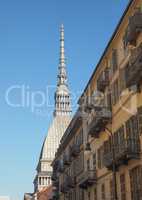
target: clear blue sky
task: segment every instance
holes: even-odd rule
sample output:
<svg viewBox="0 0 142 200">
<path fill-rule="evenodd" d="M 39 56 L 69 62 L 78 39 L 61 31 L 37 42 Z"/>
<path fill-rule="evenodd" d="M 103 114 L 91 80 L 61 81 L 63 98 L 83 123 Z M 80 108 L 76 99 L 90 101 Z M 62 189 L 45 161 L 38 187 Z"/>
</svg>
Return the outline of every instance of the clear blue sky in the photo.
<svg viewBox="0 0 142 200">
<path fill-rule="evenodd" d="M 59 52 L 59 25 L 63 22 L 65 27 L 66 51 L 69 80 L 71 90 L 79 95 L 79 91 L 83 90 L 111 35 L 129 0 L 104 0 L 100 1 L 94 0 L 74 0 L 70 1 L 64 0 L 0 0 L 0 195 L 9 195 L 12 200 L 21 200 L 23 196 L 24 192 L 33 192 L 33 187 L 32 182 L 35 174 L 35 170 L 39 154 L 43 140 L 47 132 L 48 126 L 51 119 L 51 114 L 47 115 L 47 110 L 50 114 L 54 107 L 46 108 L 45 114 L 43 109 L 41 115 L 36 112 L 31 112 L 31 107 L 20 108 L 14 108 L 7 105 L 5 98 L 5 94 L 8 88 L 13 85 L 22 85 L 29 86 L 32 92 L 39 90 L 45 92 L 46 85 L 56 85 L 56 80 Z M 15 102 L 19 102 L 20 98 L 19 90 L 11 94 L 11 101 Z M 50 95 L 53 104 L 53 88 Z M 73 103 L 76 103 L 73 98 Z"/>
</svg>

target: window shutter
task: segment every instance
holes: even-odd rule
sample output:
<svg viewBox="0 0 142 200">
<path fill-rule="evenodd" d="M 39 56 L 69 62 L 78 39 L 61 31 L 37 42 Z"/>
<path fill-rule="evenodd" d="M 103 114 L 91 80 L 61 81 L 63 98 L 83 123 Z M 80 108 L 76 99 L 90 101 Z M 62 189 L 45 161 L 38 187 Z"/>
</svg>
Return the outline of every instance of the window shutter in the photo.
<svg viewBox="0 0 142 200">
<path fill-rule="evenodd" d="M 118 145 L 119 139 L 119 131 L 118 131 L 114 133 L 114 145 L 116 156 L 117 156 L 119 149 L 119 143 Z"/>
<path fill-rule="evenodd" d="M 110 184 L 109 182 L 110 188 L 110 200 L 114 200 L 114 185 L 113 180 L 110 180 Z"/>
<path fill-rule="evenodd" d="M 132 126 L 133 134 L 133 138 L 137 138 L 135 139 L 139 138 L 139 134 L 138 125 L 138 120 L 137 116 L 133 116 L 132 119 Z"/>
<path fill-rule="evenodd" d="M 138 122 L 139 134 L 142 134 L 142 106 L 138 108 Z"/>
<path fill-rule="evenodd" d="M 93 169 L 96 170 L 96 153 L 94 153 L 93 156 Z"/>
<path fill-rule="evenodd" d="M 103 161 L 104 150 L 103 146 L 99 148 L 98 151 L 98 168 L 100 169 L 104 166 Z"/>
<path fill-rule="evenodd" d="M 98 151 L 98 168 L 101 169 L 101 152 L 99 148 Z"/>
<path fill-rule="evenodd" d="M 124 130 L 124 126 L 122 126 L 119 131 L 119 150 L 120 152 L 122 149 L 122 152 L 124 147 L 125 149 L 125 138 L 124 133 L 125 135 Z"/>
<path fill-rule="evenodd" d="M 120 182 L 121 196 L 121 200 L 126 200 L 126 191 L 125 178 L 125 174 L 121 174 L 120 177 Z"/>
<path fill-rule="evenodd" d="M 95 186 L 94 191 L 94 200 L 97 200 L 97 188 Z"/>
<path fill-rule="evenodd" d="M 126 123 L 126 136 L 128 140 L 130 138 L 131 130 L 130 121 L 129 119 Z"/>
<path fill-rule="evenodd" d="M 112 54 L 112 65 L 113 73 L 117 70 L 118 66 L 117 52 L 117 50 L 115 49 L 113 49 Z"/>
<path fill-rule="evenodd" d="M 101 166 L 103 169 L 104 165 L 104 161 L 103 157 L 104 153 L 104 146 L 102 146 L 101 149 Z"/>
<path fill-rule="evenodd" d="M 111 111 L 112 107 L 112 103 L 111 94 L 112 93 L 108 92 L 107 97 L 107 106 Z"/>
</svg>

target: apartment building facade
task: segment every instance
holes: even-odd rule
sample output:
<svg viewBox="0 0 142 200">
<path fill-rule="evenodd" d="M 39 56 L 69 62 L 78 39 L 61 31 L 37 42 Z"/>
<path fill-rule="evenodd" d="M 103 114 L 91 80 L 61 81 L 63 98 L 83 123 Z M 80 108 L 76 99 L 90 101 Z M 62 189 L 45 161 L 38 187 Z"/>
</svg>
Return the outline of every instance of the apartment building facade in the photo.
<svg viewBox="0 0 142 200">
<path fill-rule="evenodd" d="M 124 13 L 96 68 L 89 81 L 78 102 L 79 106 L 77 111 L 69 125 L 62 139 L 53 162 L 53 173 L 52 178 L 54 189 L 54 199 L 67 200 L 117 200 L 142 200 L 142 0 L 132 0 L 129 4 Z"/>
</svg>

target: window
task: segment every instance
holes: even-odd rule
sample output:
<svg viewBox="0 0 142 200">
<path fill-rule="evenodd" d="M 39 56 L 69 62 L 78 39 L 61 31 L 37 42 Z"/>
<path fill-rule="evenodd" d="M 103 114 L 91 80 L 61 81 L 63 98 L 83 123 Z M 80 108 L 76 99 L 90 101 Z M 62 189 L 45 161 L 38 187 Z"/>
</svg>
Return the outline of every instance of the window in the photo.
<svg viewBox="0 0 142 200">
<path fill-rule="evenodd" d="M 118 79 L 113 83 L 112 88 L 112 103 L 114 106 L 117 102 L 119 98 L 119 86 Z"/>
<path fill-rule="evenodd" d="M 138 123 L 138 119 L 137 116 L 132 116 L 126 123 L 126 134 L 128 139 L 137 138 L 139 137 Z"/>
<path fill-rule="evenodd" d="M 112 108 L 112 104 L 111 93 L 112 92 L 108 91 L 107 96 L 107 106 L 111 111 Z"/>
<path fill-rule="evenodd" d="M 87 169 L 89 172 L 90 168 L 90 159 L 88 159 L 87 162 Z"/>
<path fill-rule="evenodd" d="M 126 191 L 125 178 L 125 174 L 121 174 L 123 175 L 120 175 L 120 182 L 121 196 L 121 200 L 126 200 Z"/>
<path fill-rule="evenodd" d="M 84 156 L 83 152 L 81 153 L 80 153 L 78 157 L 74 160 L 74 171 L 75 175 L 77 175 L 81 173 L 83 171 L 84 167 Z"/>
<path fill-rule="evenodd" d="M 102 184 L 101 189 L 101 196 L 102 198 L 100 199 L 105 200 L 105 186 L 106 185 Z"/>
<path fill-rule="evenodd" d="M 119 133 L 119 151 L 120 153 L 122 149 L 123 150 L 125 146 L 125 133 L 124 124 L 121 128 L 120 126 Z"/>
<path fill-rule="evenodd" d="M 94 153 L 93 156 L 93 168 L 95 171 L 96 167 L 96 153 Z"/>
<path fill-rule="evenodd" d="M 103 168 L 103 157 L 104 151 L 104 147 L 103 146 L 99 148 L 98 151 L 98 167 L 99 169 Z"/>
<path fill-rule="evenodd" d="M 137 166 L 139 167 L 136 167 L 131 170 L 130 169 L 130 174 L 131 190 L 131 199 L 134 200 L 141 200 L 142 198 L 142 166 Z"/>
<path fill-rule="evenodd" d="M 88 192 L 88 200 L 91 200 L 91 194 L 92 193 Z"/>
<path fill-rule="evenodd" d="M 110 200 L 114 200 L 114 185 L 112 180 L 110 180 Z"/>
<path fill-rule="evenodd" d="M 114 135 L 114 142 L 115 150 L 116 154 L 119 153 L 124 149 L 125 145 L 125 141 L 124 130 L 124 126 L 122 126 L 118 129 L 119 130 L 115 132 Z"/>
<path fill-rule="evenodd" d="M 83 129 L 81 129 L 79 134 L 76 136 L 76 140 L 75 143 L 80 146 L 81 145 L 83 144 Z"/>
<path fill-rule="evenodd" d="M 115 49 L 113 49 L 112 54 L 112 69 L 114 74 L 116 70 L 117 70 L 118 66 L 117 51 L 116 49 Z"/>
</svg>

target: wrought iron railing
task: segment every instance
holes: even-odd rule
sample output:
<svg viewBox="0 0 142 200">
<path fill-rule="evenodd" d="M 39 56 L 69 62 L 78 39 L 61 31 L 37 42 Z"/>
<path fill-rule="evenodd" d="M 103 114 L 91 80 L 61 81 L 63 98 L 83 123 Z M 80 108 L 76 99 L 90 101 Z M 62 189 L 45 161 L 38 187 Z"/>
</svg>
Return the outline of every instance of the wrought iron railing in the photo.
<svg viewBox="0 0 142 200">
<path fill-rule="evenodd" d="M 139 83 L 142 79 L 142 44 L 140 44 L 139 47 L 136 48 L 131 51 L 131 53 L 128 66 L 126 68 L 126 87 L 130 87 L 134 85 L 138 85 Z"/>
<path fill-rule="evenodd" d="M 101 107 L 99 111 L 95 111 L 95 112 L 93 116 L 90 117 L 93 118 L 89 121 L 91 121 L 88 125 L 88 134 L 92 136 L 93 137 L 98 137 L 100 132 L 103 130 L 104 130 L 105 127 L 108 122 L 111 121 L 112 114 L 111 113 L 110 109 L 106 107 Z"/>
<path fill-rule="evenodd" d="M 125 33 L 124 40 L 125 44 L 128 45 L 126 44 L 136 45 L 136 41 L 138 36 L 141 31 L 142 33 L 142 13 L 139 9 L 134 15 L 130 17 L 128 26 Z"/>
<path fill-rule="evenodd" d="M 113 165 L 113 162 L 115 162 L 116 167 L 119 167 L 120 165 L 127 164 L 128 161 L 132 159 L 139 159 L 140 157 L 140 140 L 138 139 L 132 138 L 128 138 L 130 139 L 124 139 L 123 143 L 117 145 L 116 144 L 114 148 L 115 154 L 115 158 L 113 158 L 113 156 L 112 151 L 106 152 L 104 152 L 104 164 L 107 168 L 112 169 Z"/>
</svg>

